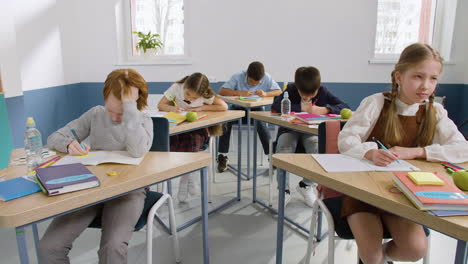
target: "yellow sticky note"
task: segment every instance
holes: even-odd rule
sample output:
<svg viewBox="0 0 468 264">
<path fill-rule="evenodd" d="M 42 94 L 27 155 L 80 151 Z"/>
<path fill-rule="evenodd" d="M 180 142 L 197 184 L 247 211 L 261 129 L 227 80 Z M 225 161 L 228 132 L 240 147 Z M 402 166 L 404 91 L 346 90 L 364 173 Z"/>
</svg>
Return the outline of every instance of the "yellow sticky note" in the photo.
<svg viewBox="0 0 468 264">
<path fill-rule="evenodd" d="M 95 154 L 93 153 L 90 153 L 82 155 L 77 155 L 76 157 L 82 158 L 95 156 Z"/>
<path fill-rule="evenodd" d="M 408 176 L 415 184 L 420 185 L 443 185 L 446 183 L 433 173 L 429 172 L 408 172 Z"/>
</svg>

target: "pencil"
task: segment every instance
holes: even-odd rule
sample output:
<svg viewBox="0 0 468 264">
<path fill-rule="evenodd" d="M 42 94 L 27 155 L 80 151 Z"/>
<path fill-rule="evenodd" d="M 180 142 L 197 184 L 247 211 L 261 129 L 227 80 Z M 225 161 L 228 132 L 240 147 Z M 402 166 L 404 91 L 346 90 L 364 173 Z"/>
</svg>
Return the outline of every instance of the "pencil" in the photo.
<svg viewBox="0 0 468 264">
<path fill-rule="evenodd" d="M 76 133 L 74 129 L 72 128 L 70 128 L 70 130 L 72 134 L 76 140 L 80 145 L 82 148 L 82 149 L 86 150 L 86 149 L 82 143 L 81 145 L 81 142 Z"/>
<path fill-rule="evenodd" d="M 375 142 L 381 146 L 381 148 L 390 153 L 390 150 L 385 147 L 381 142 L 374 137 L 371 138 L 375 141 Z M 401 162 L 397 159 L 396 161 L 399 163 Z"/>
<path fill-rule="evenodd" d="M 169 93 L 167 94 L 172 102 L 173 102 L 174 106 L 178 106 L 176 102 L 174 97 L 170 94 Z"/>
</svg>

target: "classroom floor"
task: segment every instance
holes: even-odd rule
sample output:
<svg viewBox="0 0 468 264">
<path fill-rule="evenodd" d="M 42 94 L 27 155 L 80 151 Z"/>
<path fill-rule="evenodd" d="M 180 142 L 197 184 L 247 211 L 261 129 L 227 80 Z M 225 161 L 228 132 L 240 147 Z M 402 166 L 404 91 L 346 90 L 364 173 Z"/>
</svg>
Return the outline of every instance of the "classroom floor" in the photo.
<svg viewBox="0 0 468 264">
<path fill-rule="evenodd" d="M 252 191 L 252 181 L 242 180 L 242 200 L 224 210 L 209 217 L 209 238 L 211 263 L 218 264 L 237 264 L 241 263 L 252 264 L 275 263 L 276 237 L 276 219 L 261 206 L 251 203 Z M 98 263 L 97 254 L 100 236 L 100 230 L 94 229 L 87 229 L 76 241 L 70 254 L 71 262 L 78 264 L 89 264 Z M 202 263 L 202 252 L 201 225 L 198 223 L 178 233 L 179 237 L 182 259 L 182 263 L 189 264 Z M 431 236 L 430 263 L 453 263 L 455 254 L 456 240 L 439 233 L 432 231 Z M 284 264 L 299 264 L 306 251 L 307 239 L 289 227 L 285 227 L 284 240 Z M 165 264 L 174 263 L 172 253 L 171 238 L 156 225 L 153 243 L 153 262 Z M 235 195 L 236 191 L 236 178 L 231 172 L 225 172 L 216 175 L 216 182 L 213 186 L 213 206 Z M 286 215 L 309 227 L 310 209 L 300 199 L 299 194 L 295 192 L 295 187 L 300 179 L 296 176 L 291 176 L 291 187 L 293 191 L 293 198 L 286 208 Z M 19 263 L 14 229 L 0 229 L 0 263 Z M 146 228 L 138 232 L 135 232 L 130 243 L 128 253 L 128 263 L 135 264 L 141 264 L 146 263 Z M 175 197 L 176 215 L 178 224 L 182 223 L 200 213 L 200 197 L 194 197 L 186 203 L 179 203 Z M 335 263 L 356 263 L 357 248 L 352 241 L 350 250 L 348 241 L 341 241 L 337 243 L 335 254 Z M 310 263 L 326 263 L 327 249 L 327 239 L 319 243 Z M 259 187 L 258 198 L 266 201 L 268 197 L 268 177 L 261 175 L 258 179 Z M 33 241 L 30 229 L 28 229 L 28 246 L 31 263 L 37 263 L 34 251 Z M 38 225 L 40 237 L 42 235 L 50 221 L 46 221 Z M 230 155 L 231 164 L 237 162 L 237 154 L 233 151 Z M 263 163 L 259 165 L 264 168 L 268 167 L 267 159 L 263 154 Z M 243 144 L 243 166 L 246 166 L 245 144 Z M 232 146 L 236 146 L 237 131 L 233 131 L 233 142 Z M 178 178 L 174 183 L 174 194 L 177 194 Z M 277 194 L 275 184 L 274 193 L 275 199 Z"/>
</svg>

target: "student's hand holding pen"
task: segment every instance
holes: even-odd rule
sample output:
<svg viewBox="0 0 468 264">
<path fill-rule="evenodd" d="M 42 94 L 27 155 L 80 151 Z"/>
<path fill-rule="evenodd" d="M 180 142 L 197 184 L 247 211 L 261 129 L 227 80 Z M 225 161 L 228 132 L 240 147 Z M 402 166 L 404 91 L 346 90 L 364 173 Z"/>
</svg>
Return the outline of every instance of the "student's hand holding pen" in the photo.
<svg viewBox="0 0 468 264">
<path fill-rule="evenodd" d="M 179 113 L 184 111 L 187 110 L 179 106 L 171 106 L 172 110 L 170 111 L 174 112 Z"/>
<path fill-rule="evenodd" d="M 243 97 L 248 96 L 249 96 L 253 95 L 251 91 L 239 91 L 239 96 L 245 96 Z"/>
<path fill-rule="evenodd" d="M 265 97 L 266 96 L 266 92 L 260 89 L 259 89 L 255 91 L 255 94 L 261 97 Z"/>
<path fill-rule="evenodd" d="M 85 155 L 89 153 L 90 148 L 87 144 L 83 143 L 80 144 L 77 140 L 73 140 L 68 146 L 67 149 L 69 154 L 72 155 Z"/>
<path fill-rule="evenodd" d="M 399 157 L 394 153 L 393 152 L 382 149 L 374 149 L 367 151 L 364 156 L 367 159 L 371 161 L 376 165 L 381 166 L 386 166 L 394 161 L 399 159 Z"/>
</svg>

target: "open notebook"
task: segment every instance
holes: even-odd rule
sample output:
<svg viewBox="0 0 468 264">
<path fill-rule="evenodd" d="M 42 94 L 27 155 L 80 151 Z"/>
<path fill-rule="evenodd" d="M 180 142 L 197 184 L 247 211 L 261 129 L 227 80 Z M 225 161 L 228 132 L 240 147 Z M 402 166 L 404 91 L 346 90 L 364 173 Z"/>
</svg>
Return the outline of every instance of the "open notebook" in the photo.
<svg viewBox="0 0 468 264">
<path fill-rule="evenodd" d="M 395 161 L 392 163 L 384 167 L 375 165 L 370 161 L 363 159 L 359 159 L 349 156 L 341 154 L 311 154 L 314 159 L 322 166 L 322 168 L 328 172 L 343 172 L 366 171 L 419 171 L 420 169 L 403 160 L 399 160 L 399 163 Z"/>
<path fill-rule="evenodd" d="M 124 164 L 139 165 L 141 161 L 142 161 L 144 157 L 135 158 L 131 156 L 125 151 L 97 151 L 93 152 L 89 152 L 87 155 L 75 156 L 69 155 L 65 156 L 55 163 L 52 166 L 61 165 L 76 163 L 80 163 L 84 165 L 97 165 L 103 163 L 117 163 Z"/>
</svg>

